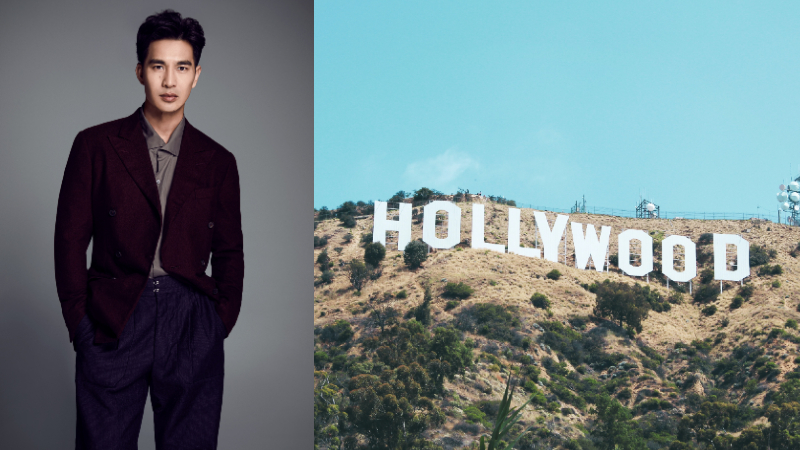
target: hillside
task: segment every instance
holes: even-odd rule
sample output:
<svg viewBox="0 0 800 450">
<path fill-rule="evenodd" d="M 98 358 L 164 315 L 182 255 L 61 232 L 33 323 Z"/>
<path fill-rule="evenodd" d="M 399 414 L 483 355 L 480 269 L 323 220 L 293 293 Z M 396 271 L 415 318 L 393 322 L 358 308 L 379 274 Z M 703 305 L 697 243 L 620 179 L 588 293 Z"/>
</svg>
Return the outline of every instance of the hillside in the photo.
<svg viewBox="0 0 800 450">
<path fill-rule="evenodd" d="M 608 272 L 576 269 L 571 237 L 567 240 L 567 264 L 551 261 L 470 248 L 472 202 L 461 202 L 461 243 L 455 249 L 434 251 L 417 271 L 407 268 L 395 244 L 388 244 L 380 278 L 367 281 L 358 293 L 348 279 L 347 262 L 364 258 L 363 236 L 372 232 L 372 215 L 362 216 L 351 229 L 335 218 L 319 222 L 314 233 L 328 244 L 314 250 L 314 262 L 325 248 L 332 264 L 333 280 L 323 284 L 321 266 L 315 263 L 316 402 L 338 407 L 316 415 L 317 447 L 328 448 L 338 442 L 355 449 L 356 442 L 374 447 L 401 439 L 392 433 L 364 432 L 371 427 L 396 428 L 394 421 L 356 423 L 353 414 L 363 413 L 365 383 L 374 383 L 373 413 L 392 409 L 374 406 L 382 396 L 379 386 L 407 389 L 399 373 L 380 348 L 405 347 L 402 324 L 410 322 L 407 313 L 422 304 L 426 285 L 431 289 L 431 323 L 424 328 L 432 337 L 437 327 L 454 329 L 471 354 L 469 366 L 443 377 L 441 388 L 420 386 L 431 397 L 411 393 L 410 406 L 388 416 L 404 415 L 424 423 L 416 428 L 420 443 L 416 448 L 466 448 L 482 434 L 489 434 L 509 369 L 520 384 L 514 388 L 514 407 L 533 396 L 512 436 L 533 426 L 516 448 L 603 448 L 598 417 L 590 412 L 598 396 L 606 392 L 632 411 L 634 423 L 649 448 L 704 448 L 709 445 L 737 445 L 763 438 L 750 436 L 754 427 L 771 425 L 768 406 L 788 404 L 786 394 L 797 367 L 799 334 L 787 319 L 799 320 L 800 260 L 793 256 L 800 240 L 800 228 L 760 221 L 719 221 L 636 219 L 584 214 L 569 214 L 570 222 L 611 226 L 610 254 L 617 254 L 617 234 L 626 229 L 641 229 L 658 238 L 674 234 L 686 236 L 696 243 L 704 233 L 740 234 L 752 244 L 776 251 L 767 265 L 781 265 L 782 275 L 758 275 L 761 266 L 754 266 L 744 284 L 723 282 L 723 292 L 709 302 L 694 302 L 686 283 L 670 283 L 669 290 L 657 269 L 647 278 L 626 276 L 613 266 Z M 607 320 L 591 315 L 597 303 L 596 286 L 606 281 L 648 286 L 670 310 L 651 310 L 635 335 Z M 485 202 L 485 241 L 507 244 L 508 206 Z M 533 210 L 521 209 L 522 246 L 534 247 Z M 463 282 L 474 291 L 464 300 L 443 297 L 446 284 Z M 500 305 L 488 326 L 469 326 L 484 304 Z M 549 309 L 535 308 L 530 299 L 534 293 L 544 294 L 551 302 Z M 353 334 L 342 341 L 330 338 L 346 320 Z M 708 413 L 729 416 L 727 421 L 708 425 Z M 413 220 L 412 241 L 422 238 L 422 224 Z M 732 300 L 744 291 L 742 306 L 731 309 Z M 432 357 L 416 356 L 430 372 Z M 713 258 L 706 256 L 698 271 L 712 266 Z M 556 281 L 545 276 L 555 268 L 562 274 Z M 698 245 L 698 254 L 711 252 L 711 244 Z M 717 308 L 711 316 L 701 312 L 711 304 Z M 701 285 L 699 274 L 692 285 L 695 294 Z M 707 283 L 719 292 L 719 281 Z M 552 225 L 556 213 L 547 213 Z M 406 429 L 403 440 L 414 434 Z M 507 311 L 506 321 L 496 321 Z"/>
</svg>

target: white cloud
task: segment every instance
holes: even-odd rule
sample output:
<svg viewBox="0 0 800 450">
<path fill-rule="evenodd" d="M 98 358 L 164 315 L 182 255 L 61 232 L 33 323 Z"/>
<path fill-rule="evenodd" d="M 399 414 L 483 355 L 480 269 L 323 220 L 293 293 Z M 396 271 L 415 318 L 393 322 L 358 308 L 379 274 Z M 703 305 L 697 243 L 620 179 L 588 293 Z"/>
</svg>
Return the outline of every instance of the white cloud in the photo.
<svg viewBox="0 0 800 450">
<path fill-rule="evenodd" d="M 480 167 L 478 163 L 468 155 L 458 152 L 453 147 L 443 153 L 428 159 L 413 162 L 407 165 L 403 175 L 403 184 L 419 187 L 427 187 L 440 190 L 445 193 L 453 193 L 457 188 L 456 184 L 460 176 L 466 172 Z M 467 185 L 467 179 L 462 182 Z"/>
</svg>

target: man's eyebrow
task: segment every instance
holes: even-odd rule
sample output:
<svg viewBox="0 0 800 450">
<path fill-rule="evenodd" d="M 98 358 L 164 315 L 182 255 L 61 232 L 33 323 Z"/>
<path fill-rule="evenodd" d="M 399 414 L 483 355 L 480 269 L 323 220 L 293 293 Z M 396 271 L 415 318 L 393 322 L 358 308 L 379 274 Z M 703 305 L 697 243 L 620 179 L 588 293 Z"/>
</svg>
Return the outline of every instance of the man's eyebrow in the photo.
<svg viewBox="0 0 800 450">
<path fill-rule="evenodd" d="M 148 65 L 160 64 L 161 65 L 166 65 L 166 63 L 162 60 L 156 59 L 152 59 L 148 61 Z M 192 66 L 193 65 L 191 61 L 189 60 L 182 60 L 184 61 L 179 61 L 178 60 L 177 65 L 181 66 L 184 65 Z"/>
</svg>

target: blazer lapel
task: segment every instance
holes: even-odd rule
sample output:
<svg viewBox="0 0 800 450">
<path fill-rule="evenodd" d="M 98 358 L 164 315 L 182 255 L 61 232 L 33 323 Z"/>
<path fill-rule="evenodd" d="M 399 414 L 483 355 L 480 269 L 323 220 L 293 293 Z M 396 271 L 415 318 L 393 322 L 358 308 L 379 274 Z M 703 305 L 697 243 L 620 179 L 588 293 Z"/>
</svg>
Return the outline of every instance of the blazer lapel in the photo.
<svg viewBox="0 0 800 450">
<path fill-rule="evenodd" d="M 187 199 L 191 196 L 202 180 L 202 176 L 206 171 L 208 163 L 215 152 L 214 148 L 204 145 L 204 140 L 200 138 L 200 132 L 186 120 L 176 165 L 173 175 L 172 185 L 168 194 L 165 212 L 165 234 L 169 224 L 176 216 Z"/>
<path fill-rule="evenodd" d="M 158 190 L 152 165 L 145 140 L 138 117 L 138 108 L 133 114 L 123 120 L 118 136 L 108 136 L 111 143 L 131 176 L 153 208 L 161 221 L 161 211 Z"/>
</svg>

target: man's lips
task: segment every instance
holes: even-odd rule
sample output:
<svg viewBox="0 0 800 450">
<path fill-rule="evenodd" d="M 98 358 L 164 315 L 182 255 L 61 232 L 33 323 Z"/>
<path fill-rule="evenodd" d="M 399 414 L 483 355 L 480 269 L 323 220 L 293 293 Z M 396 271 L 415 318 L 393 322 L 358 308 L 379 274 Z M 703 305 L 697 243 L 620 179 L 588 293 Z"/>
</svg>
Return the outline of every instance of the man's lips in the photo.
<svg viewBox="0 0 800 450">
<path fill-rule="evenodd" d="M 168 95 L 164 94 L 166 95 L 160 95 L 161 98 L 166 101 L 174 101 L 177 97 L 177 95 Z"/>
</svg>

